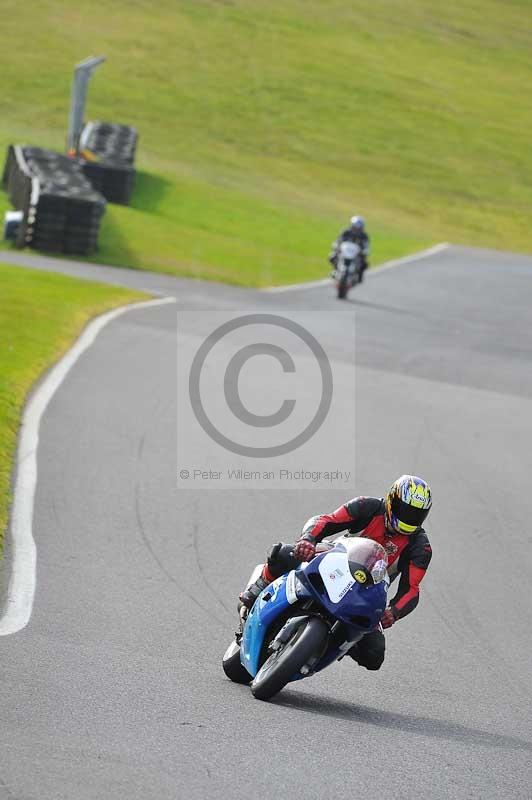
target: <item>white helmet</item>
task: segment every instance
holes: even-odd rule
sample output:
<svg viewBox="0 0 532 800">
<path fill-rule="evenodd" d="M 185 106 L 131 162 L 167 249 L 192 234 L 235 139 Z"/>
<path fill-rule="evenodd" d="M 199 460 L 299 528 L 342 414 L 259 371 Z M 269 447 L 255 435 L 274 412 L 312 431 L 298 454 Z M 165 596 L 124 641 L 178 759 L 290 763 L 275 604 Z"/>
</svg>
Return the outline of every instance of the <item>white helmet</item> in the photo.
<svg viewBox="0 0 532 800">
<path fill-rule="evenodd" d="M 350 225 L 360 231 L 364 230 L 365 226 L 365 222 L 362 216 L 353 216 L 350 221 Z"/>
</svg>

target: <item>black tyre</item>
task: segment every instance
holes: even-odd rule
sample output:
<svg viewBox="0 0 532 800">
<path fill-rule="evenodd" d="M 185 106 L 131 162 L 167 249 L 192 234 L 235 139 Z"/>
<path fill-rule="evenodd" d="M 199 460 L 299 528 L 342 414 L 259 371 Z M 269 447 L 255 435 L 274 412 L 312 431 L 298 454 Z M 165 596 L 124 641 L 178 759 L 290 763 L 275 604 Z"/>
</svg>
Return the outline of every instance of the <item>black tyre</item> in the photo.
<svg viewBox="0 0 532 800">
<path fill-rule="evenodd" d="M 236 641 L 233 641 L 224 654 L 222 661 L 223 670 L 226 675 L 231 681 L 242 684 L 250 684 L 252 677 L 242 665 L 240 659 L 240 647 Z"/>
<path fill-rule="evenodd" d="M 338 299 L 345 299 L 347 295 L 348 289 L 348 279 L 347 274 L 344 273 L 338 285 Z"/>
<path fill-rule="evenodd" d="M 309 661 L 312 656 L 322 654 L 329 630 L 325 622 L 317 617 L 311 617 L 296 630 L 290 640 L 266 660 L 251 683 L 251 690 L 255 698 L 262 700 L 268 700 L 280 691 L 301 668 Z"/>
</svg>

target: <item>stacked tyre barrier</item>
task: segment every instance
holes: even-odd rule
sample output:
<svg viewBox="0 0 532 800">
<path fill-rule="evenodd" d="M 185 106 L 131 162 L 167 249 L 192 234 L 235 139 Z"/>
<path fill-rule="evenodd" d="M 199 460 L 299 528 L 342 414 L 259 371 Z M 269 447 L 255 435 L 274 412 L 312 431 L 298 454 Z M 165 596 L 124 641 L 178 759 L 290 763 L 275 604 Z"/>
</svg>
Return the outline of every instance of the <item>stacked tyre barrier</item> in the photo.
<svg viewBox="0 0 532 800">
<path fill-rule="evenodd" d="M 2 182 L 3 187 L 7 193 L 12 204 L 17 209 L 28 209 L 31 202 L 31 196 L 38 190 L 37 179 L 33 178 L 22 154 L 22 148 L 14 146 L 9 146 L 3 173 Z M 22 220 L 16 228 L 13 239 L 18 247 L 25 247 L 27 215 L 23 213 Z"/>
<path fill-rule="evenodd" d="M 96 190 L 100 192 L 109 202 L 128 205 L 134 188 L 135 178 L 134 160 L 138 138 L 137 129 L 123 125 L 96 121 L 87 123 L 84 127 L 80 139 L 81 164 L 84 172 Z"/>
<path fill-rule="evenodd" d="M 93 253 L 97 248 L 100 223 L 105 209 L 105 198 L 95 190 L 77 162 L 55 152 L 39 148 L 22 146 L 9 146 L 3 177 L 3 184 L 13 205 L 22 210 L 23 216 L 16 237 L 16 244 L 21 247 L 30 246 L 40 250 L 86 255 Z"/>
</svg>

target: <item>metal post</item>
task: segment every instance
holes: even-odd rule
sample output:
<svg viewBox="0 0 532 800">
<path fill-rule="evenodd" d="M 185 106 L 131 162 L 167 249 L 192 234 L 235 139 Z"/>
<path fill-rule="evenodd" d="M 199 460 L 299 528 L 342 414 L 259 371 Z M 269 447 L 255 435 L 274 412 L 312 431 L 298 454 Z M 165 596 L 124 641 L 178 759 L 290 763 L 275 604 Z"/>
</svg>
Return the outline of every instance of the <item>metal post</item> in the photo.
<svg viewBox="0 0 532 800">
<path fill-rule="evenodd" d="M 68 152 L 78 154 L 79 140 L 83 126 L 86 100 L 89 80 L 97 66 L 106 60 L 104 56 L 90 57 L 77 64 L 74 71 L 74 77 L 72 86 L 68 136 L 67 141 L 67 148 Z"/>
</svg>

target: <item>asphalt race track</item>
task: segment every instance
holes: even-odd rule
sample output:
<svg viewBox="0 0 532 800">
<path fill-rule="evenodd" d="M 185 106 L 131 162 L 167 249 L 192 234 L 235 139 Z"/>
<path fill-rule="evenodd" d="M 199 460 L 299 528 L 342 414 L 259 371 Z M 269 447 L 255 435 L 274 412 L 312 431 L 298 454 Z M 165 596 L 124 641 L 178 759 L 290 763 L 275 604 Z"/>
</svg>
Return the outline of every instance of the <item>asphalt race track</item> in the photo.
<svg viewBox="0 0 532 800">
<path fill-rule="evenodd" d="M 177 296 L 177 308 L 299 308 L 323 317 L 323 345 L 341 362 L 346 329 L 356 315 L 356 414 L 357 480 L 347 493 L 337 490 L 229 491 L 176 488 L 176 305 L 132 311 L 109 324 L 72 370 L 42 418 L 34 524 L 38 578 L 33 615 L 24 631 L 1 639 L 0 695 L 3 733 L 0 744 L 0 800 L 64 800 L 287 797 L 500 798 L 530 798 L 532 753 L 530 597 L 532 500 L 532 258 L 454 247 L 426 259 L 375 274 L 340 304 L 330 286 L 271 294 L 122 270 L 62 262 L 61 270 Z M 248 688 L 228 682 L 219 663 L 236 624 L 236 595 L 271 542 L 294 538 L 310 514 L 332 509 L 355 494 L 383 494 L 394 477 L 411 470 L 428 477 L 436 500 L 427 525 L 435 553 L 415 611 L 387 633 L 387 660 L 379 673 L 368 673 L 349 659 L 281 693 L 271 704 L 254 700 Z M 34 258 L 31 264 L 56 269 L 49 260 Z"/>
</svg>

